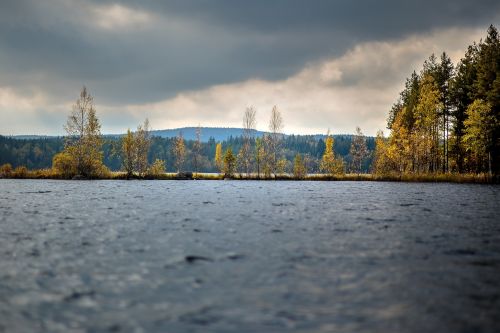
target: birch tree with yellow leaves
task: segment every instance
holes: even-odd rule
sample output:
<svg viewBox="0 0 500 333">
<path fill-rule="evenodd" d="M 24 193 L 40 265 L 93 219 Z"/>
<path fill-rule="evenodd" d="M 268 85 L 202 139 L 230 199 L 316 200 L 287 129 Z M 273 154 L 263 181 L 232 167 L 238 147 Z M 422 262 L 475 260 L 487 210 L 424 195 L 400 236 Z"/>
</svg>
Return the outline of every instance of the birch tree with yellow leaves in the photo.
<svg viewBox="0 0 500 333">
<path fill-rule="evenodd" d="M 93 98 L 84 86 L 79 97 L 73 106 L 72 111 L 68 118 L 65 128 L 67 134 L 64 152 L 70 156 L 75 166 L 76 173 L 81 176 L 87 178 L 99 177 L 106 169 L 102 162 L 103 158 L 102 146 L 103 142 L 101 132 L 101 125 L 96 115 L 96 111 Z"/>
</svg>

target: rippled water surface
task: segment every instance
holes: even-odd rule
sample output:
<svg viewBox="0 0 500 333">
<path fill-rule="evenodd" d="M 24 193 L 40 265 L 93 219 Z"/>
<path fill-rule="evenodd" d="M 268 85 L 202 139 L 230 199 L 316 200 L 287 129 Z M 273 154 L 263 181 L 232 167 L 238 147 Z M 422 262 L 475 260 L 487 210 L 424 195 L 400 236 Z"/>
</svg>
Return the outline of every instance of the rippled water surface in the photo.
<svg viewBox="0 0 500 333">
<path fill-rule="evenodd" d="M 285 332 L 500 332 L 500 187 L 483 185 L 383 183 L 373 182 L 262 182 L 240 181 L 58 181 L 0 180 L 0 332 Z"/>
</svg>

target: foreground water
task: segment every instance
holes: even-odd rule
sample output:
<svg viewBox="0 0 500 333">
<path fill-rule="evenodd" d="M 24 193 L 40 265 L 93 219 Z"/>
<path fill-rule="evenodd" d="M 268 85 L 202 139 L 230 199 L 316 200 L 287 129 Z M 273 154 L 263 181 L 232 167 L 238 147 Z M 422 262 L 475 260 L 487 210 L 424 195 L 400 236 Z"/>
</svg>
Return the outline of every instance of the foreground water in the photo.
<svg viewBox="0 0 500 333">
<path fill-rule="evenodd" d="M 500 256 L 500 186 L 356 182 L 155 181 L 103 181 L 81 182 L 17 180 L 0 180 L 0 332 L 98 332 L 102 331 L 151 332 L 500 332 Z"/>
</svg>

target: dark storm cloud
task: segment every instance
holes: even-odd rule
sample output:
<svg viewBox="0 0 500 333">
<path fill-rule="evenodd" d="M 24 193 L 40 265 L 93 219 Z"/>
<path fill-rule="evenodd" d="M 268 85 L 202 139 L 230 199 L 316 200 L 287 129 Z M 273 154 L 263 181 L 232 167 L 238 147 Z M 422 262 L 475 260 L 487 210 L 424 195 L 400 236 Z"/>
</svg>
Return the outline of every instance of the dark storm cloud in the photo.
<svg viewBox="0 0 500 333">
<path fill-rule="evenodd" d="M 301 69 L 306 63 L 344 53 L 347 49 L 362 41 L 393 39 L 442 27 L 487 25 L 498 16 L 500 2 L 496 1 L 306 1 L 288 0 L 266 1 L 236 1 L 232 0 L 210 1 L 126 1 L 118 3 L 132 10 L 152 15 L 156 21 L 149 28 L 119 26 L 112 30 L 94 28 L 95 13 L 92 8 L 115 5 L 117 1 L 63 1 L 13 0 L 0 3 L 0 85 L 9 85 L 20 89 L 39 88 L 51 95 L 70 96 L 84 83 L 100 94 L 101 101 L 111 104 L 138 103 L 163 99 L 185 90 L 194 90 L 220 83 L 236 82 L 250 78 L 282 79 Z"/>
<path fill-rule="evenodd" d="M 459 0 L 455 1 L 438 1 L 432 0 L 412 1 L 396 0 L 382 1 L 370 0 L 366 1 L 346 0 L 341 1 L 329 0 L 318 0 L 308 1 L 304 0 L 244 1 L 225 0 L 211 1 L 198 0 L 192 1 L 178 0 L 163 2 L 149 0 L 144 2 L 149 7 L 187 17 L 193 17 L 214 24 L 218 24 L 232 28 L 236 28 L 262 32 L 291 31 L 333 31 L 339 29 L 349 34 L 355 34 L 361 38 L 369 36 L 376 37 L 396 36 L 405 33 L 452 25 L 476 24 L 493 17 L 500 7 L 499 2 L 494 0 L 478 1 Z"/>
</svg>

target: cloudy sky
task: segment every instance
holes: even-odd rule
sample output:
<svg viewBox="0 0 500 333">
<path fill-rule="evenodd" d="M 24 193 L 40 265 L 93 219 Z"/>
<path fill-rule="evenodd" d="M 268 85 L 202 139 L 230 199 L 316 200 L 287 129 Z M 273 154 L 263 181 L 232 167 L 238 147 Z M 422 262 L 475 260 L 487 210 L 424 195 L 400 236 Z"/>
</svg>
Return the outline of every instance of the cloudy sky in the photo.
<svg viewBox="0 0 500 333">
<path fill-rule="evenodd" d="M 134 127 L 147 116 L 155 129 L 174 128 L 186 126 L 241 126 L 243 111 L 250 105 L 257 107 L 258 129 L 266 130 L 271 107 L 276 104 L 283 114 L 286 133 L 323 133 L 329 128 L 335 133 L 352 133 L 358 124 L 365 133 L 372 135 L 385 127 L 387 112 L 402 88 L 405 78 L 431 54 L 446 51 L 456 63 L 469 44 L 484 37 L 489 24 L 500 25 L 500 2 L 496 0 L 413 1 L 395 0 L 384 1 L 322 0 L 239 0 L 107 1 L 79 0 L 0 0 L 0 134 L 63 134 L 63 125 L 82 86 L 86 85 L 94 97 L 104 133 L 118 133 Z"/>
</svg>

